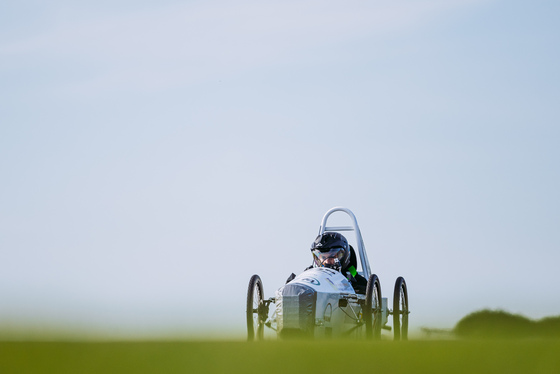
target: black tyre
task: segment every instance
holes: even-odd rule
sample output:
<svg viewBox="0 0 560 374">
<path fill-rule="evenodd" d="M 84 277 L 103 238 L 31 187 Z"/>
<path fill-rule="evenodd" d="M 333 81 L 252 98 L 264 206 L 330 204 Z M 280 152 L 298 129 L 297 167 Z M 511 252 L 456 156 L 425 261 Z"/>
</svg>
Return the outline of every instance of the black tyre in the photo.
<svg viewBox="0 0 560 374">
<path fill-rule="evenodd" d="M 265 310 L 263 285 L 259 276 L 255 274 L 251 277 L 248 288 L 247 297 L 247 306 L 246 310 L 247 318 L 247 325 L 248 341 L 256 340 L 263 340 L 264 324 L 267 317 Z"/>
<path fill-rule="evenodd" d="M 408 340 L 408 323 L 409 309 L 407 288 L 406 283 L 403 277 L 398 277 L 395 284 L 393 303 L 393 320 L 394 340 Z"/>
<path fill-rule="evenodd" d="M 363 314 L 366 327 L 366 339 L 380 339 L 381 335 L 381 330 L 382 308 L 381 304 L 382 298 L 379 278 L 373 273 L 369 278 L 366 290 L 366 296 Z"/>
</svg>

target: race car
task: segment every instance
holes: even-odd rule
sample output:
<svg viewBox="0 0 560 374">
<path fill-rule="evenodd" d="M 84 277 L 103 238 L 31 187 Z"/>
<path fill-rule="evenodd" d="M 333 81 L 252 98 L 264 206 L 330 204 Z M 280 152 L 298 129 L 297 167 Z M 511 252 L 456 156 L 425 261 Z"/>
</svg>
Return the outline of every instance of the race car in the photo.
<svg viewBox="0 0 560 374">
<path fill-rule="evenodd" d="M 250 279 L 247 295 L 247 307 L 246 311 L 248 340 L 263 340 L 265 327 L 275 330 L 278 337 L 282 338 L 297 337 L 327 338 L 334 337 L 351 337 L 371 339 L 380 339 L 382 329 L 391 330 L 387 325 L 390 315 L 393 321 L 392 329 L 395 340 L 407 340 L 409 311 L 407 286 L 403 277 L 398 277 L 395 282 L 392 309 L 388 308 L 387 298 L 382 297 L 380 281 L 376 274 L 372 274 L 359 227 L 355 216 L 349 209 L 342 207 L 334 207 L 325 213 L 320 225 L 319 236 L 331 232 L 354 232 L 358 256 L 354 253 L 354 257 L 359 260 L 357 273 L 368 281 L 364 293 L 356 291 L 347 277 L 335 268 L 316 266 L 309 268 L 276 290 L 274 297 L 264 299 L 264 290 L 261 278 L 255 274 Z M 327 226 L 327 221 L 333 212 L 342 212 L 348 215 L 352 224 L 348 226 Z M 271 306 L 272 313 L 269 317 Z"/>
</svg>

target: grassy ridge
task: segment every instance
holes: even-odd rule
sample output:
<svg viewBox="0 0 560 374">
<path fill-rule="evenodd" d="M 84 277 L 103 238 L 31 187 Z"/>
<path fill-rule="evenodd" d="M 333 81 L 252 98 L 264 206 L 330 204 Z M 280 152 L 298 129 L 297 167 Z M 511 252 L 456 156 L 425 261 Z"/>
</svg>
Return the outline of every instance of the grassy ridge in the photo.
<svg viewBox="0 0 560 374">
<path fill-rule="evenodd" d="M 206 373 L 355 373 L 525 373 L 560 373 L 560 340 L 525 340 L 490 340 L 418 341 L 398 342 L 386 341 L 374 342 L 339 340 L 329 341 L 269 341 L 253 343 L 231 341 L 211 342 L 10 342 L 0 343 L 0 373 Z"/>
<path fill-rule="evenodd" d="M 548 317 L 538 320 L 533 320 L 521 315 L 513 314 L 500 310 L 490 310 L 489 309 L 474 312 L 464 317 L 458 322 L 453 331 L 457 337 L 468 338 L 560 338 L 560 316 Z"/>
</svg>

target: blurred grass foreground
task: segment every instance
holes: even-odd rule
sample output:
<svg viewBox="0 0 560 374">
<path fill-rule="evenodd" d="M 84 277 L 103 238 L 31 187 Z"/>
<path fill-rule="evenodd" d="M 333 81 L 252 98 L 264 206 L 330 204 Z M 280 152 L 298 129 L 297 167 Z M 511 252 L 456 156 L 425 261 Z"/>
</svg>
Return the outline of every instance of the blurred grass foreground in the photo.
<svg viewBox="0 0 560 374">
<path fill-rule="evenodd" d="M 560 373 L 560 317 L 550 317 L 537 321 L 500 311 L 484 310 L 470 314 L 459 321 L 452 331 L 454 339 L 418 339 L 407 341 L 380 340 L 375 341 L 339 339 L 327 340 L 268 340 L 261 342 L 248 342 L 236 340 L 195 341 L 177 340 L 105 340 L 101 339 L 35 340 L 31 339 L 7 340 L 0 335 L 0 374 L 25 373 L 193 373 L 337 373 L 348 372 L 393 374 L 404 373 Z"/>
<path fill-rule="evenodd" d="M 0 343 L 0 373 L 85 373 L 266 373 L 343 373 L 347 372 L 368 373 L 458 373 L 560 373 L 560 340 L 525 340 L 437 340 L 389 341 L 351 341 L 347 340 L 242 342 L 236 341 L 164 342 L 6 342 Z"/>
</svg>

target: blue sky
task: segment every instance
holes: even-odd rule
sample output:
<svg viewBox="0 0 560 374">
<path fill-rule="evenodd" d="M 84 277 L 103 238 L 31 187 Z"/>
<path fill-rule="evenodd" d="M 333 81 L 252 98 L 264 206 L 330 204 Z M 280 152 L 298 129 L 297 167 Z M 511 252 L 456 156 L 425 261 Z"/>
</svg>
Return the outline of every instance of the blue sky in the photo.
<svg viewBox="0 0 560 374">
<path fill-rule="evenodd" d="M 409 284 L 412 326 L 450 327 L 466 313 L 483 308 L 501 308 L 535 318 L 560 314 L 556 272 L 560 242 L 559 101 L 560 96 L 558 3 L 551 1 L 536 2 L 477 0 L 443 1 L 304 1 L 257 2 L 191 1 L 34 2 L 6 1 L 0 5 L 0 295 L 0 322 L 61 324 L 102 328 L 119 332 L 192 331 L 213 326 L 243 330 L 245 288 L 253 272 L 262 276 L 267 296 L 311 262 L 309 249 L 324 213 L 333 206 L 346 206 L 356 213 L 374 272 L 380 276 L 383 295 L 391 297 L 394 280 L 402 274 Z"/>
</svg>

